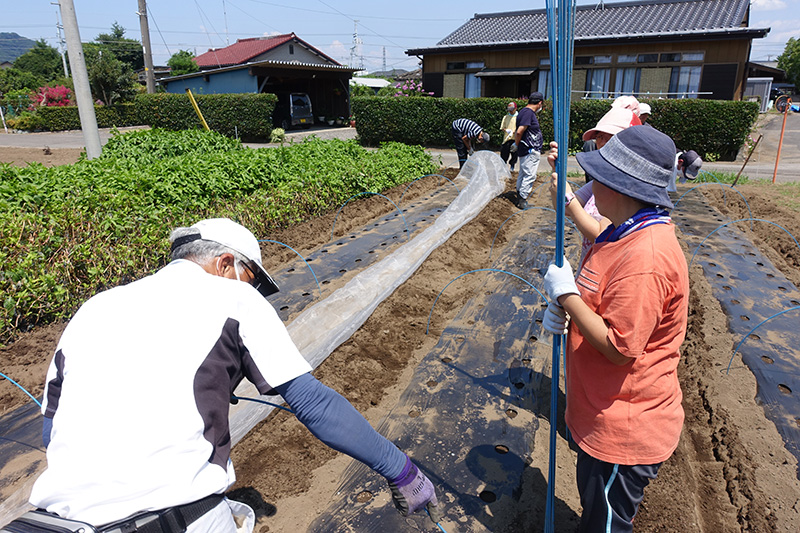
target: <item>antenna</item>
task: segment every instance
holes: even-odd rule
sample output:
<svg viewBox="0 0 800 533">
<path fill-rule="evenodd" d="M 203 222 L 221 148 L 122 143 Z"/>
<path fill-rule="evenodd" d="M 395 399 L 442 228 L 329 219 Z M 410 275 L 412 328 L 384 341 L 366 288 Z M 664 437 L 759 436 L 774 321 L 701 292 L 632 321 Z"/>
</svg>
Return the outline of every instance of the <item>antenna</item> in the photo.
<svg viewBox="0 0 800 533">
<path fill-rule="evenodd" d="M 351 68 L 355 66 L 355 60 L 357 55 L 359 59 L 359 68 L 363 70 L 363 55 L 361 54 L 361 50 L 362 40 L 358 37 L 358 33 L 357 26 L 359 21 L 354 19 L 354 29 L 352 45 L 350 49 L 350 58 L 349 65 Z"/>
<path fill-rule="evenodd" d="M 227 15 L 225 3 L 225 0 L 222 0 L 223 11 L 224 17 L 225 30 L 226 38 L 226 45 L 229 45 L 228 25 L 227 22 Z"/>
<path fill-rule="evenodd" d="M 62 58 L 62 62 L 64 70 L 65 77 L 69 77 L 69 75 L 65 53 L 66 49 L 66 43 L 64 38 L 62 35 L 63 26 L 60 21 L 60 2 L 51 2 L 51 5 L 55 5 L 59 8 L 56 14 L 56 19 L 57 39 L 59 48 L 59 52 Z"/>
</svg>

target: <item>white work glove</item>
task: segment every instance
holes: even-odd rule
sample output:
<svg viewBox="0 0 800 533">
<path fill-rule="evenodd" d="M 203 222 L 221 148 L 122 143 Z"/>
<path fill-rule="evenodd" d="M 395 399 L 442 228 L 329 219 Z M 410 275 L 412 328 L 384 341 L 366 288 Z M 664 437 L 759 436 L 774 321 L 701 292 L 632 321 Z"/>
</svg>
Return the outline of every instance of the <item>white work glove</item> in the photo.
<svg viewBox="0 0 800 533">
<path fill-rule="evenodd" d="M 516 143 L 513 143 L 510 148 L 510 153 L 514 153 L 517 151 L 518 147 Z"/>
<path fill-rule="evenodd" d="M 544 315 L 542 323 L 544 329 L 551 334 L 560 335 L 566 335 L 569 323 L 569 317 L 565 310 L 559 305 L 553 302 L 549 303 Z"/>
<path fill-rule="evenodd" d="M 573 271 L 565 256 L 563 266 L 559 267 L 552 263 L 548 266 L 544 279 L 544 287 L 552 303 L 558 303 L 558 297 L 569 294 L 576 294 L 581 295 L 575 282 Z"/>
<path fill-rule="evenodd" d="M 471 146 L 468 150 L 468 155 L 470 155 L 470 156 L 474 154 L 474 150 Z"/>
</svg>

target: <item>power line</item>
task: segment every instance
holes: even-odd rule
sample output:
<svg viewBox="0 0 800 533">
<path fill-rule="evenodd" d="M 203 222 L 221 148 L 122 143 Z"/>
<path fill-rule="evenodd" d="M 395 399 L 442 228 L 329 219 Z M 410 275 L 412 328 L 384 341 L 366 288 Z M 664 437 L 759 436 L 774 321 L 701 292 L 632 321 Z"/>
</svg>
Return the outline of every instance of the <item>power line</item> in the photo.
<svg viewBox="0 0 800 533">
<path fill-rule="evenodd" d="M 463 22 L 463 18 L 443 19 L 427 19 L 409 18 L 395 17 L 358 15 L 349 15 L 337 10 L 333 7 L 323 2 L 320 2 L 335 11 L 333 12 L 303 8 L 259 0 L 247 0 L 255 3 L 269 5 L 282 8 L 302 11 L 329 15 L 334 14 L 342 15 L 352 19 L 356 17 L 366 19 L 386 20 L 399 21 L 422 22 Z"/>
<path fill-rule="evenodd" d="M 162 40 L 162 42 L 167 49 L 168 54 L 172 57 L 172 54 L 155 19 L 150 8 L 150 6 L 147 7 L 150 17 L 153 21 Z"/>
</svg>

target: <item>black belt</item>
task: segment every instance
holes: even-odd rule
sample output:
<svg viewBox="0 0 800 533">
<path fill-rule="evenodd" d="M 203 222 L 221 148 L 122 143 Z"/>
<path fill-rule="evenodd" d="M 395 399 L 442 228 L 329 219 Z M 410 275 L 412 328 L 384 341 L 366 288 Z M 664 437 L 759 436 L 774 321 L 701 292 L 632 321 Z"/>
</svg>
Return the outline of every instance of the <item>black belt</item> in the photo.
<svg viewBox="0 0 800 533">
<path fill-rule="evenodd" d="M 101 533 L 183 533 L 189 525 L 215 507 L 224 499 L 224 495 L 218 494 L 213 494 L 200 500 L 191 503 L 173 507 L 163 510 L 143 513 L 105 526 L 99 529 Z"/>
</svg>

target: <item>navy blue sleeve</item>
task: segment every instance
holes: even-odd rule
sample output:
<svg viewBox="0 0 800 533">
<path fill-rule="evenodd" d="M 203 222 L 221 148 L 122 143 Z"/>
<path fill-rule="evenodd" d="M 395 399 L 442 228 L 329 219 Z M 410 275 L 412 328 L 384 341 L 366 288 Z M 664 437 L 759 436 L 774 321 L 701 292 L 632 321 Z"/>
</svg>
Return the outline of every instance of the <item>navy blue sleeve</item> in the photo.
<svg viewBox="0 0 800 533">
<path fill-rule="evenodd" d="M 400 475 L 405 465 L 406 457 L 395 445 L 379 434 L 347 400 L 335 391 L 324 385 L 308 373 L 275 388 L 291 407 L 299 420 L 310 430 L 312 434 L 327 445 L 360 461 L 388 479 L 395 479 Z"/>
<path fill-rule="evenodd" d="M 42 440 L 45 450 L 49 445 L 51 438 L 52 429 L 53 423 L 53 418 L 45 416 L 43 419 L 43 423 Z"/>
</svg>

